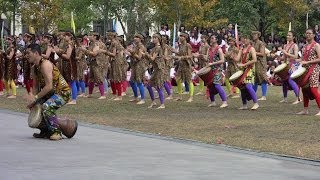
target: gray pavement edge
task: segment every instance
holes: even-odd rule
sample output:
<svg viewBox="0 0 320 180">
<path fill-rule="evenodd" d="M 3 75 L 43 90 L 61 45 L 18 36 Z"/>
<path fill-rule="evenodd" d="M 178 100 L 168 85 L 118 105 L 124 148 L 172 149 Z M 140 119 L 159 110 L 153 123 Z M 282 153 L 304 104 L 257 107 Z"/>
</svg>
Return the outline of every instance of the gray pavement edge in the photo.
<svg viewBox="0 0 320 180">
<path fill-rule="evenodd" d="M 221 144 L 208 144 L 198 141 L 193 140 L 174 137 L 162 136 L 158 134 L 154 134 L 136 131 L 131 130 L 127 129 L 114 127 L 110 126 L 96 124 L 84 122 L 80 120 L 77 120 L 80 126 L 88 127 L 97 129 L 106 130 L 114 132 L 127 134 L 144 137 L 158 139 L 162 140 L 175 142 L 177 143 L 188 144 L 202 147 L 209 148 L 238 153 L 244 154 L 261 157 L 287 161 L 303 164 L 311 165 L 316 166 L 320 166 L 320 160 L 317 160 L 300 157 L 293 156 L 282 154 L 278 154 L 270 152 L 263 152 L 250 149 L 243 148 L 232 146 Z M 29 114 L 9 110 L 5 109 L 0 109 L 0 112 L 9 114 L 22 116 L 24 117 Z"/>
</svg>

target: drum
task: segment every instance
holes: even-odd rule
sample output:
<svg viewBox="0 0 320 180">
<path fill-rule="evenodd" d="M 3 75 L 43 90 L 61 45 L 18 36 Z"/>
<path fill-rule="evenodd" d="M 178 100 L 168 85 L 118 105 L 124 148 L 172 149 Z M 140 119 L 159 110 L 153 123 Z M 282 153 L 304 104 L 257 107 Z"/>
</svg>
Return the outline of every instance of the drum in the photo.
<svg viewBox="0 0 320 180">
<path fill-rule="evenodd" d="M 229 82 L 233 85 L 240 88 L 241 87 L 245 84 L 242 82 L 240 82 L 242 78 L 241 78 L 244 72 L 241 70 L 240 70 L 235 73 L 229 78 Z"/>
<path fill-rule="evenodd" d="M 289 72 L 288 74 L 289 70 L 289 65 L 288 65 L 285 63 L 282 64 L 278 66 L 274 69 L 274 73 L 278 75 L 281 79 L 282 80 L 287 80 L 289 77 Z"/>
<path fill-rule="evenodd" d="M 40 104 L 37 104 L 33 106 L 30 110 L 30 112 L 28 118 L 28 124 L 30 128 L 38 128 L 41 122 L 42 116 L 42 109 Z"/>
<path fill-rule="evenodd" d="M 204 85 L 207 86 L 213 84 L 214 73 L 211 68 L 212 67 L 205 67 L 201 69 L 197 72 L 197 76 L 198 76 L 204 81 Z"/>
<path fill-rule="evenodd" d="M 306 68 L 302 67 L 299 67 L 297 70 L 292 73 L 290 77 L 301 87 L 307 87 L 309 84 L 309 80 L 307 77 L 305 80 L 305 77 L 307 73 L 308 72 Z"/>
<path fill-rule="evenodd" d="M 68 119 L 64 119 L 58 118 L 58 124 L 61 131 L 63 135 L 64 135 L 68 138 L 72 138 L 75 134 L 77 130 L 78 125 L 77 121 Z"/>
<path fill-rule="evenodd" d="M 60 131 L 61 129 L 62 134 L 66 136 L 68 138 L 72 138 L 75 134 L 77 130 L 78 125 L 77 121 L 66 119 L 64 119 L 58 118 L 58 123 Z M 40 104 L 36 104 L 36 105 L 32 107 L 30 113 L 29 112 L 28 123 L 29 127 L 34 128 L 39 128 L 39 126 L 41 122 L 43 117 L 42 114 L 42 108 Z"/>
</svg>

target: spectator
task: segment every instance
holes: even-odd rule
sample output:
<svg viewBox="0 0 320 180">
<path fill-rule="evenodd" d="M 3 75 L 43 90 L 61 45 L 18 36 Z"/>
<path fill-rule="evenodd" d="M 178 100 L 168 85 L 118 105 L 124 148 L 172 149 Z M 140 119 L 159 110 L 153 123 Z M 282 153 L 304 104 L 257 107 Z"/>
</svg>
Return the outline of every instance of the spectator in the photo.
<svg viewBox="0 0 320 180">
<path fill-rule="evenodd" d="M 165 24 L 161 26 L 161 29 L 159 33 L 162 35 L 168 35 L 170 39 L 171 34 L 170 31 L 170 30 L 168 26 L 168 24 Z"/>
</svg>

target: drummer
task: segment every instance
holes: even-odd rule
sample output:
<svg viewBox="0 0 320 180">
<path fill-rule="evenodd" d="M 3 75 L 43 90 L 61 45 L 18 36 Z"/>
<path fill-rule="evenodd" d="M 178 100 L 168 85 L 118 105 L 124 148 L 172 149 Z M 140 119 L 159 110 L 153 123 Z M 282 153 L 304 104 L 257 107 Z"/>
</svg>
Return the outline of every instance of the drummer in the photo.
<svg viewBox="0 0 320 180">
<path fill-rule="evenodd" d="M 207 41 L 208 40 L 208 36 L 206 34 L 202 34 L 204 35 L 201 35 L 201 45 L 198 53 L 193 54 L 194 58 L 197 58 L 198 60 L 198 65 L 199 65 L 198 69 L 204 68 L 207 65 L 208 61 L 208 52 L 210 47 Z M 200 86 L 199 87 L 199 92 L 195 95 L 200 95 L 204 94 L 204 82 L 201 78 L 199 81 Z"/>
<path fill-rule="evenodd" d="M 259 108 L 259 107 L 256 94 L 253 88 L 254 79 L 255 63 L 257 62 L 257 58 L 255 48 L 251 46 L 251 44 L 249 36 L 245 35 L 243 35 L 242 40 L 243 45 L 244 45 L 243 49 L 239 51 L 237 58 L 236 56 L 236 61 L 241 61 L 236 65 L 240 68 L 239 69 L 244 71 L 244 76 L 246 77 L 242 80 L 245 86 L 241 91 L 241 95 L 243 106 L 238 109 L 242 110 L 246 110 L 248 109 L 247 104 L 247 100 L 252 99 L 254 103 L 253 108 L 252 106 L 251 110 L 255 110 Z"/>
<path fill-rule="evenodd" d="M 314 39 L 315 35 L 315 30 L 313 29 L 307 29 L 306 32 L 306 45 L 303 47 L 302 52 L 302 58 L 297 60 L 301 65 L 307 69 L 307 71 L 311 73 L 309 80 L 310 92 L 308 88 L 302 88 L 303 96 L 304 110 L 296 114 L 303 115 L 308 115 L 309 98 L 312 94 L 315 99 L 319 109 L 320 109 L 320 95 L 318 88 L 319 86 L 320 63 L 320 47 L 318 43 L 316 43 Z M 316 115 L 316 116 L 320 116 L 320 110 L 319 111 Z"/>
<path fill-rule="evenodd" d="M 42 100 L 47 100 L 41 105 L 42 109 L 43 119 L 39 126 L 40 132 L 39 134 L 35 133 L 32 135 L 36 138 L 50 138 L 50 140 L 62 140 L 61 131 L 58 126 L 58 121 L 56 111 L 68 102 L 71 94 L 70 89 L 66 81 L 60 74 L 59 70 L 48 60 L 41 57 L 41 47 L 37 44 L 32 44 L 27 47 L 27 57 L 29 62 L 35 65 L 33 76 L 34 81 L 33 88 L 33 93 L 25 95 L 25 99 L 29 102 L 28 108 L 30 108 Z"/>
<path fill-rule="evenodd" d="M 288 79 L 284 80 L 282 80 L 282 84 L 283 94 L 284 99 L 279 102 L 282 103 L 287 103 L 287 98 L 288 90 L 291 89 L 293 90 L 296 96 L 297 100 L 291 104 L 297 104 L 300 102 L 299 93 L 299 88 L 297 84 L 290 78 L 290 74 L 292 74 L 295 70 L 296 64 L 295 59 L 299 58 L 298 57 L 298 47 L 294 40 L 295 37 L 293 32 L 291 31 L 289 31 L 287 35 L 287 43 L 281 51 L 283 54 L 283 56 L 279 58 L 278 59 L 282 61 L 288 65 L 290 69 L 288 73 Z"/>
<path fill-rule="evenodd" d="M 237 72 L 237 67 L 234 58 L 239 52 L 239 51 L 236 45 L 236 39 L 233 37 L 229 37 L 228 40 L 229 47 L 227 52 L 226 52 L 225 56 L 227 63 L 227 68 L 226 73 L 225 82 L 227 89 L 227 90 L 232 98 L 239 98 L 240 91 L 239 88 L 231 86 L 229 79 L 232 75 L 233 74 Z M 235 95 L 234 93 L 235 91 Z"/>
<path fill-rule="evenodd" d="M 222 85 L 223 81 L 223 76 L 222 72 L 223 70 L 222 66 L 224 62 L 224 55 L 221 48 L 220 48 L 219 44 L 221 44 L 221 39 L 216 36 L 217 35 L 212 35 L 210 38 L 210 46 L 211 46 L 209 50 L 209 62 L 210 62 L 207 66 L 207 67 L 211 67 L 214 73 L 213 84 L 209 85 L 208 85 L 210 96 L 211 103 L 207 106 L 210 107 L 216 106 L 215 98 L 215 94 L 219 93 L 220 97 L 222 100 L 222 104 L 219 108 L 224 108 L 228 106 L 226 94 L 224 90 L 221 85 Z"/>
</svg>

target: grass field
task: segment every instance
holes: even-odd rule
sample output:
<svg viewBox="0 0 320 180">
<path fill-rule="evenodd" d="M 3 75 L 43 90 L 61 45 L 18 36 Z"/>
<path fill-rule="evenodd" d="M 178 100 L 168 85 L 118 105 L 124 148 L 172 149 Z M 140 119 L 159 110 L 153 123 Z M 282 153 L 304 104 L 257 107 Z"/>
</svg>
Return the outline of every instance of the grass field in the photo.
<svg viewBox="0 0 320 180">
<path fill-rule="evenodd" d="M 196 140 L 207 143 L 218 143 L 265 152 L 271 152 L 296 156 L 320 160 L 320 118 L 313 115 L 317 113 L 317 108 L 314 101 L 311 102 L 310 111 L 310 115 L 304 116 L 294 115 L 303 108 L 302 102 L 295 106 L 290 103 L 294 101 L 293 92 L 289 92 L 289 104 L 279 104 L 282 97 L 281 87 L 269 87 L 267 101 L 263 101 L 259 102 L 260 108 L 256 111 L 247 110 L 243 111 L 237 109 L 241 104 L 241 99 L 229 99 L 229 107 L 225 109 L 221 109 L 218 107 L 207 107 L 209 101 L 203 96 L 195 96 L 194 103 L 187 103 L 188 95 L 184 95 L 184 101 L 178 102 L 172 100 L 166 102 L 166 109 L 148 109 L 150 102 L 149 97 L 146 104 L 142 105 L 138 105 L 128 102 L 130 98 L 126 95 L 121 102 L 115 102 L 110 100 L 98 100 L 95 98 L 80 98 L 77 105 L 71 105 L 65 106 L 59 110 L 59 115 L 79 120 L 85 122 L 94 123 L 133 130 L 173 137 Z M 21 98 L 25 90 L 19 87 L 17 99 L 11 100 L 4 97 L 0 97 L 0 108 L 21 112 L 28 112 L 25 101 Z M 217 95 L 217 100 L 218 106 L 221 102 L 220 99 Z M 258 96 L 262 93 L 259 86 Z M 250 108 L 253 102 L 249 102 Z M 98 98 L 98 93 L 94 95 Z M 26 121 L 25 118 L 20 121 Z"/>
</svg>

